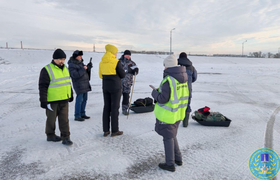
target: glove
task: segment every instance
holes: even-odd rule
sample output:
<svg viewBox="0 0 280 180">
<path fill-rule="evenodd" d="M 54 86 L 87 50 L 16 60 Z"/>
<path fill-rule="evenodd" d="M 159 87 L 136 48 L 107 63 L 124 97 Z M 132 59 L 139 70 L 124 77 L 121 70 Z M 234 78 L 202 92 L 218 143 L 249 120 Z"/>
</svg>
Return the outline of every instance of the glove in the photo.
<svg viewBox="0 0 280 180">
<path fill-rule="evenodd" d="M 92 62 L 90 62 L 87 64 L 87 68 L 90 69 L 93 67 Z"/>
<path fill-rule="evenodd" d="M 74 98 L 73 99 L 73 94 L 70 99 L 69 97 L 69 102 L 72 102 Z"/>
<path fill-rule="evenodd" d="M 47 104 L 49 103 L 45 102 L 41 102 L 41 108 L 46 109 L 47 109 Z"/>
<path fill-rule="evenodd" d="M 134 74 L 134 71 L 131 69 L 132 65 L 133 64 L 129 64 L 128 67 L 128 73 L 133 74 Z"/>
<path fill-rule="evenodd" d="M 138 68 L 135 68 L 133 72 L 134 76 L 136 72 L 136 76 L 138 74 L 139 70 Z"/>
<path fill-rule="evenodd" d="M 69 102 L 72 102 L 74 98 L 73 95 L 73 91 L 71 87 L 71 98 L 69 98 Z"/>
</svg>

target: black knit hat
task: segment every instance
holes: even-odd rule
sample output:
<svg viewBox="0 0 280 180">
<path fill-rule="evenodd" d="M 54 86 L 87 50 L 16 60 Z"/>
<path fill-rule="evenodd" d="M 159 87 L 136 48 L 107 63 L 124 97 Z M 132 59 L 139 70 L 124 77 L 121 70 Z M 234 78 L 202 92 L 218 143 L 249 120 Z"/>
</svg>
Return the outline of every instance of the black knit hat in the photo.
<svg viewBox="0 0 280 180">
<path fill-rule="evenodd" d="M 60 49 L 56 49 L 53 54 L 53 59 L 61 59 L 66 58 L 66 55 L 64 51 Z"/>
<path fill-rule="evenodd" d="M 187 54 L 185 52 L 181 52 L 183 53 L 180 53 L 179 58 L 187 58 Z"/>
<path fill-rule="evenodd" d="M 124 55 L 131 55 L 131 52 L 129 50 L 125 50 L 124 53 Z"/>
<path fill-rule="evenodd" d="M 72 57 L 73 55 L 74 60 L 77 56 L 82 56 L 83 55 L 83 51 L 75 50 L 77 51 L 74 51 Z"/>
</svg>

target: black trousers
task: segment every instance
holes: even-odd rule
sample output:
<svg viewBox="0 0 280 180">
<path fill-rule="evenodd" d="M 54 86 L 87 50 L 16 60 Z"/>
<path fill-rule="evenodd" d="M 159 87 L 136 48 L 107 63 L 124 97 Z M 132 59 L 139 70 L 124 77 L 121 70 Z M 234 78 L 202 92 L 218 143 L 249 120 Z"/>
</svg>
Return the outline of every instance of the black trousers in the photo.
<svg viewBox="0 0 280 180">
<path fill-rule="evenodd" d="M 103 110 L 103 132 L 107 132 L 110 131 L 110 122 L 111 124 L 111 129 L 112 133 L 119 131 L 119 125 L 118 120 L 120 103 L 121 95 L 121 88 L 119 91 L 113 90 L 115 91 L 104 90 L 103 88 L 104 107 Z"/>
<path fill-rule="evenodd" d="M 127 111 L 127 110 L 129 106 L 129 93 L 123 93 L 122 105 L 122 109 L 123 111 Z"/>
<path fill-rule="evenodd" d="M 68 102 L 66 103 L 57 103 L 51 104 L 52 111 L 48 109 L 46 109 L 46 116 L 47 116 L 45 132 L 48 137 L 54 136 L 55 135 L 56 123 L 56 119 L 58 116 L 58 121 L 59 127 L 61 134 L 60 134 L 62 139 L 69 138 L 70 134 L 69 127 L 68 111 L 69 107 Z"/>
</svg>

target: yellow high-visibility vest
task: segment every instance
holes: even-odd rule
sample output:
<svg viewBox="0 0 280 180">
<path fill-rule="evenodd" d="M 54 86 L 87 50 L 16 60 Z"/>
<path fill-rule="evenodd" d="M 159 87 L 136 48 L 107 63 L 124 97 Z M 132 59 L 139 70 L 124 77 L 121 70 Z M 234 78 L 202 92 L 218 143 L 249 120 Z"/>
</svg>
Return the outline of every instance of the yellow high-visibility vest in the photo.
<svg viewBox="0 0 280 180">
<path fill-rule="evenodd" d="M 51 63 L 46 66 L 45 67 L 48 73 L 50 78 L 50 82 L 47 93 L 47 101 L 50 102 L 64 100 L 71 98 L 71 84 L 70 75 L 68 70 L 66 66 L 64 66 L 63 70 L 57 66 Z"/>
<path fill-rule="evenodd" d="M 170 98 L 168 102 L 163 104 L 157 102 L 155 105 L 154 113 L 156 117 L 158 120 L 168 124 L 173 124 L 180 120 L 183 120 L 185 117 L 185 115 L 188 103 L 189 93 L 188 84 L 187 82 L 183 83 L 181 83 L 171 76 L 166 76 L 161 83 L 159 88 L 159 92 L 161 92 L 162 85 L 167 81 L 169 82 L 170 87 L 171 91 Z"/>
</svg>

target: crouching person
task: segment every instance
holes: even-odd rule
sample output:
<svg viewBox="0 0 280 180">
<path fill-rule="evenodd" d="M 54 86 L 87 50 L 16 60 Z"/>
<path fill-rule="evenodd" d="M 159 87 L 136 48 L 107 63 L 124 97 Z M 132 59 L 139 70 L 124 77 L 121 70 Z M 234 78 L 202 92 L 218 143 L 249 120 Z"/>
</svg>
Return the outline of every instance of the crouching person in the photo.
<svg viewBox="0 0 280 180">
<path fill-rule="evenodd" d="M 57 49 L 53 54 L 53 59 L 51 63 L 42 68 L 39 79 L 39 90 L 41 106 L 42 108 L 46 109 L 46 116 L 47 116 L 45 132 L 47 136 L 47 141 L 57 142 L 62 140 L 62 144 L 67 145 L 71 145 L 74 143 L 70 139 L 69 123 L 68 114 L 69 109 L 68 102 L 73 102 L 73 92 L 71 86 L 70 76 L 67 68 L 64 64 L 66 57 L 66 55 L 63 50 Z M 61 134 L 61 136 L 57 136 L 55 133 L 56 123 L 56 117 L 58 117 L 58 121 L 59 127 Z"/>
<path fill-rule="evenodd" d="M 164 78 L 161 83 L 158 89 L 154 89 L 152 92 L 152 96 L 156 102 L 154 111 L 156 118 L 155 130 L 159 135 L 163 136 L 163 140 L 165 152 L 165 163 L 160 163 L 158 166 L 162 169 L 174 172 L 175 170 L 175 164 L 181 166 L 183 162 L 182 161 L 182 156 L 179 147 L 178 142 L 176 137 L 179 124 L 185 117 L 185 113 L 187 108 L 189 92 L 188 87 L 188 78 L 185 66 L 177 66 L 177 58 L 173 55 L 169 55 L 164 61 Z"/>
</svg>

